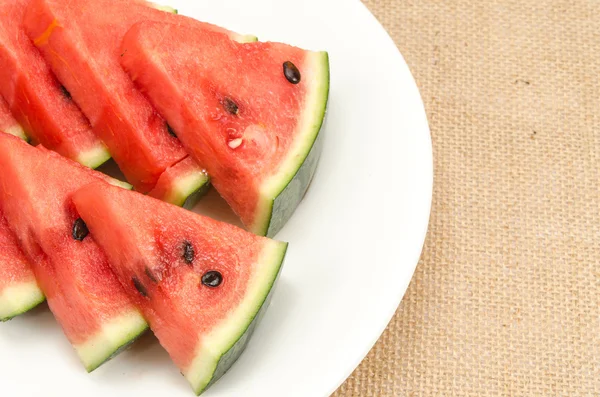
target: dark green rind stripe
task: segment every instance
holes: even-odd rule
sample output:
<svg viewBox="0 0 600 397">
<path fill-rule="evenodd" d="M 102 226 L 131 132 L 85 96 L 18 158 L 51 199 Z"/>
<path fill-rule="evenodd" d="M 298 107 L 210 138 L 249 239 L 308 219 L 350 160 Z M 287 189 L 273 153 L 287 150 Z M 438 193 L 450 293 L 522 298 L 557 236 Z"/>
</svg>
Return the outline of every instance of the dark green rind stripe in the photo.
<svg viewBox="0 0 600 397">
<path fill-rule="evenodd" d="M 19 309 L 15 312 L 10 314 L 9 317 L 1 318 L 0 317 L 0 322 L 6 322 L 11 320 L 16 317 L 29 311 L 33 309 L 42 303 L 46 300 L 44 296 L 42 296 L 42 298 L 38 301 L 33 302 L 31 305 Z"/>
<path fill-rule="evenodd" d="M 329 95 L 330 83 L 329 60 L 328 54 L 325 53 L 323 63 L 324 74 L 326 72 L 326 87 L 323 91 L 324 96 L 322 102 L 322 106 L 314 111 L 321 113 L 318 118 L 321 122 L 315 128 L 314 140 L 311 148 L 304 160 L 299 166 L 298 171 L 286 185 L 274 200 L 270 210 L 271 216 L 265 226 L 265 230 L 255 232 L 271 237 L 275 236 L 283 227 L 291 217 L 304 196 L 315 173 L 322 149 L 324 139 L 322 131 L 325 121 Z"/>
<path fill-rule="evenodd" d="M 211 185 L 208 177 L 206 181 L 191 194 L 184 199 L 181 205 L 184 209 L 192 210 L 193 208 L 198 202 L 208 191 Z"/>
<path fill-rule="evenodd" d="M 244 329 L 235 343 L 221 356 L 211 379 L 205 387 L 195 391 L 196 395 L 200 395 L 209 388 L 223 376 L 232 366 L 238 359 L 245 349 L 256 327 L 260 322 L 270 304 L 271 299 L 275 289 L 275 285 L 281 272 L 289 244 L 285 243 L 285 248 L 281 250 L 281 254 L 278 268 L 274 278 L 269 286 L 269 292 L 265 297 L 263 301 L 254 314 L 251 321 Z"/>
</svg>

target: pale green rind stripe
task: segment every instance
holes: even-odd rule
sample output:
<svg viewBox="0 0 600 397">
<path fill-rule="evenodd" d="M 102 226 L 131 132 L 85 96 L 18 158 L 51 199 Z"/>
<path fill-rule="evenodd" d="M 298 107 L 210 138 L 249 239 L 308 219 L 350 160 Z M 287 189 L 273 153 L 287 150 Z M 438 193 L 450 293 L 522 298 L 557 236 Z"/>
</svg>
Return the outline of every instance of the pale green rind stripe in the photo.
<svg viewBox="0 0 600 397">
<path fill-rule="evenodd" d="M 234 33 L 229 37 L 233 40 L 243 44 L 256 42 L 258 41 L 258 37 L 253 35 L 244 35 L 236 33 Z"/>
<path fill-rule="evenodd" d="M 137 310 L 133 310 L 128 313 L 120 316 L 102 325 L 101 330 L 95 335 L 89 338 L 83 344 L 73 345 L 80 359 L 88 372 L 91 372 L 107 361 L 121 352 L 138 338 L 141 334 L 147 330 L 148 326 L 141 314 Z"/>
<path fill-rule="evenodd" d="M 147 1 L 149 2 L 147 2 L 149 6 L 158 10 L 163 11 L 169 13 L 177 14 L 178 12 L 178 10 L 170 6 L 164 5 L 159 4 L 151 2 Z"/>
<path fill-rule="evenodd" d="M 9 320 L 32 309 L 44 301 L 45 297 L 37 285 L 36 281 L 30 281 L 11 286 L 4 289 L 0 295 L 0 322 Z"/>
<path fill-rule="evenodd" d="M 30 140 L 29 139 L 21 125 L 17 124 L 12 127 L 5 129 L 4 132 L 22 139 L 26 141 Z"/>
<path fill-rule="evenodd" d="M 198 198 L 206 192 L 209 186 L 210 180 L 207 174 L 203 172 L 193 172 L 178 179 L 174 184 L 167 197 L 162 197 L 159 199 L 178 206 L 184 206 L 189 207 Z"/>
<path fill-rule="evenodd" d="M 132 185 L 128 183 L 112 177 L 106 176 L 106 181 L 111 185 L 118 187 L 120 187 L 126 190 L 133 190 L 133 186 Z"/>
<path fill-rule="evenodd" d="M 111 157 L 110 153 L 104 144 L 99 142 L 95 147 L 87 151 L 80 154 L 76 160 L 76 161 L 85 166 L 90 168 L 95 169 L 99 167 L 103 164 L 107 162 Z"/>
</svg>

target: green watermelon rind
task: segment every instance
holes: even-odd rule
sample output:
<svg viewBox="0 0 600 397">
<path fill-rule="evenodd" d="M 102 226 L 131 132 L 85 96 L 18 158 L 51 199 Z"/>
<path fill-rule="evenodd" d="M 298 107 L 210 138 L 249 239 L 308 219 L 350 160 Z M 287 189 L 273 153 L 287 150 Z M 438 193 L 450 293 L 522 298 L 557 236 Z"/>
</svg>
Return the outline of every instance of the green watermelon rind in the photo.
<svg viewBox="0 0 600 397">
<path fill-rule="evenodd" d="M 128 183 L 115 178 L 111 177 L 107 175 L 103 175 L 105 181 L 111 185 L 122 188 L 126 190 L 133 190 L 133 186 L 132 185 Z"/>
<path fill-rule="evenodd" d="M 100 143 L 94 147 L 86 151 L 79 154 L 76 160 L 79 163 L 89 168 L 95 169 L 99 167 L 111 159 L 111 155 L 105 145 Z"/>
<path fill-rule="evenodd" d="M 166 5 L 164 5 L 148 1 L 147 0 L 148 5 L 152 8 L 169 13 L 176 14 L 178 14 L 178 10 L 170 6 Z"/>
<path fill-rule="evenodd" d="M 187 189 L 192 192 L 190 194 L 184 193 L 180 195 L 178 202 L 183 203 L 178 205 L 188 210 L 192 210 L 199 201 L 209 190 L 211 186 L 210 179 L 206 174 L 206 179 L 204 183 L 199 184 Z"/>
<path fill-rule="evenodd" d="M 90 337 L 83 343 L 74 345 L 76 351 L 87 372 L 90 373 L 126 349 L 148 329 L 148 324 L 138 311 L 135 310 L 103 323 L 101 330 L 94 335 Z"/>
<path fill-rule="evenodd" d="M 263 250 L 256 263 L 263 263 L 264 270 L 254 275 L 260 279 L 248 286 L 248 290 L 256 289 L 253 294 L 246 294 L 248 310 L 238 309 L 218 326 L 216 331 L 204 337 L 204 345 L 209 352 L 199 352 L 184 375 L 197 395 L 201 394 L 223 376 L 237 360 L 245 349 L 252 334 L 268 307 L 287 252 L 288 244 L 271 240 Z M 244 305 L 244 301 L 240 306 Z M 202 350 L 202 346 L 198 349 Z"/>
<path fill-rule="evenodd" d="M 317 71 L 311 93 L 304 111 L 304 118 L 300 121 L 307 126 L 301 129 L 296 139 L 300 146 L 289 155 L 287 162 L 275 176 L 263 184 L 261 191 L 262 198 L 259 202 L 254 224 L 250 226 L 250 230 L 257 234 L 270 237 L 276 235 L 291 217 L 305 194 L 315 173 L 322 149 L 323 137 L 322 129 L 326 115 L 330 85 L 329 57 L 327 52 L 312 53 L 314 67 Z"/>
<path fill-rule="evenodd" d="M 210 178 L 205 172 L 192 172 L 177 179 L 173 184 L 166 196 L 160 197 L 156 197 L 163 201 L 189 209 L 191 209 L 202 196 L 207 192 L 210 185 Z M 148 194 L 152 197 L 152 191 Z"/>
<path fill-rule="evenodd" d="M 21 125 L 17 123 L 11 127 L 4 130 L 4 132 L 22 139 L 27 142 L 29 142 L 29 138 L 28 136 Z"/>
<path fill-rule="evenodd" d="M 40 304 L 45 301 L 45 297 L 34 279 L 33 281 L 25 282 L 5 288 L 1 294 L 0 292 L 0 322 L 8 321 L 19 315 L 23 314 L 28 311 L 36 307 Z"/>
</svg>

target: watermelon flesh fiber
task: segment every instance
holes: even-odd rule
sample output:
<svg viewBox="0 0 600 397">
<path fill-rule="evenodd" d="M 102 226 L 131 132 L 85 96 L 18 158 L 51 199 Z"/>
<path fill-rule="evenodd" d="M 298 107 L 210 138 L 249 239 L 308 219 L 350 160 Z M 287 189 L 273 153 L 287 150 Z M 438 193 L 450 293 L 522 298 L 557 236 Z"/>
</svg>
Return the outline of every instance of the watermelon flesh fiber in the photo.
<svg viewBox="0 0 600 397">
<path fill-rule="evenodd" d="M 16 121 L 9 108 L 5 100 L 0 96 L 0 131 L 16 136 L 22 139 L 28 139 L 23 129 L 20 124 Z"/>
<path fill-rule="evenodd" d="M 0 3 L 0 93 L 7 103 L 13 115 L 29 136 L 46 147 L 94 169 L 109 159 L 110 155 L 104 145 L 93 133 L 88 121 L 58 82 L 39 53 L 25 33 L 20 23 L 23 18 L 28 0 L 11 0 Z"/>
<path fill-rule="evenodd" d="M 35 276 L 27 259 L 21 250 L 17 240 L 10 230 L 7 222 L 2 213 L 0 211 L 0 321 L 6 321 L 35 307 L 45 299 L 36 281 Z"/>
<path fill-rule="evenodd" d="M 194 214 L 180 208 L 134 192 L 130 192 L 104 184 L 91 184 L 77 191 L 73 196 L 74 205 L 88 226 L 91 234 L 106 253 L 115 272 L 126 290 L 141 309 L 151 328 L 173 360 L 198 394 L 219 378 L 232 364 L 242 351 L 257 320 L 257 314 L 267 306 L 265 302 L 280 270 L 287 244 L 256 236 L 236 227 Z M 219 271 L 224 281 L 216 289 L 202 285 L 202 276 L 209 271 Z M 190 246 L 194 254 L 189 255 L 186 245 Z"/>
<path fill-rule="evenodd" d="M 182 17 L 152 8 L 148 3 L 137 0 L 75 0 L 67 2 L 60 0 L 32 0 L 29 5 L 24 21 L 27 32 L 61 81 L 66 87 L 89 119 L 95 131 L 110 149 L 112 155 L 127 179 L 140 192 L 147 193 L 153 189 L 164 172 L 185 159 L 187 155 L 177 138 L 169 135 L 166 122 L 141 93 L 137 91 L 119 64 L 121 40 L 130 26 L 139 21 L 149 19 L 163 21 Z M 185 174 L 180 177 L 201 184 L 194 187 L 198 189 L 207 182 L 206 173 L 196 165 L 197 178 L 188 178 L 189 174 Z M 161 199 L 178 196 L 168 190 Z M 165 192 L 160 187 L 152 193 Z M 175 181 L 173 190 L 182 182 Z M 175 174 L 177 168 L 169 173 Z"/>
<path fill-rule="evenodd" d="M 318 157 L 317 137 L 324 118 L 329 86 L 329 71 L 327 53 L 311 52 L 279 43 L 240 43 L 230 40 L 221 33 L 201 28 L 201 24 L 186 26 L 145 21 L 133 26 L 123 40 L 121 63 L 132 79 L 167 120 L 188 151 L 207 171 L 214 186 L 250 230 L 258 234 L 273 235 L 283 226 L 303 196 L 312 177 Z M 284 76 L 283 63 L 291 61 L 301 72 L 300 84 L 293 84 Z M 284 192 L 286 196 L 285 204 L 276 201 Z"/>
<path fill-rule="evenodd" d="M 51 310 L 88 371 L 93 370 L 146 329 L 147 325 L 139 312 L 131 302 L 111 270 L 105 255 L 90 236 L 79 242 L 72 237 L 73 225 L 78 216 L 68 199 L 71 193 L 83 185 L 97 181 L 107 184 L 110 178 L 60 156 L 42 147 L 35 148 L 18 139 L 6 134 L 0 134 L 0 167 L 2 174 L 0 181 L 0 204 L 10 226 L 31 264 L 37 280 L 46 297 Z"/>
</svg>

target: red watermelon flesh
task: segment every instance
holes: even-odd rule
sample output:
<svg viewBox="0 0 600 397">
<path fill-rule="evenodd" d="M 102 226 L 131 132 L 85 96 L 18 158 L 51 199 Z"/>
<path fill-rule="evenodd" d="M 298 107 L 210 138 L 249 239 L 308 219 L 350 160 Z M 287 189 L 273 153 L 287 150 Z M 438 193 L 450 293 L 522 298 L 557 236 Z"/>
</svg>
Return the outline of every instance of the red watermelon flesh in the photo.
<svg viewBox="0 0 600 397">
<path fill-rule="evenodd" d="M 27 139 L 23 129 L 19 123 L 15 119 L 10 111 L 8 105 L 4 99 L 0 96 L 0 130 L 7 133 L 18 137 L 22 139 Z"/>
<path fill-rule="evenodd" d="M 6 101 L 14 116 L 31 138 L 52 150 L 92 168 L 98 167 L 111 157 L 105 146 L 93 133 L 88 121 L 55 78 L 40 54 L 25 33 L 20 22 L 23 18 L 28 0 L 11 0 L 0 2 L 0 93 Z"/>
<path fill-rule="evenodd" d="M 327 53 L 307 51 L 280 43 L 238 43 L 208 29 L 147 21 L 137 24 L 128 32 L 123 41 L 121 62 L 132 78 L 168 121 L 185 147 L 207 170 L 215 187 L 250 230 L 258 234 L 273 235 L 286 223 L 303 196 L 313 175 L 319 155 L 319 133 L 324 117 L 328 96 L 329 70 Z M 284 73 L 293 74 L 295 66 L 300 81 L 288 80 Z"/>
<path fill-rule="evenodd" d="M 236 227 L 207 218 L 152 198 L 104 184 L 92 184 L 82 188 L 73 195 L 74 205 L 88 226 L 91 234 L 106 253 L 115 272 L 148 321 L 152 330 L 196 392 L 200 393 L 227 371 L 242 351 L 267 301 L 282 264 L 287 244 L 256 236 Z"/>
<path fill-rule="evenodd" d="M 130 182 L 140 191 L 145 193 L 153 189 L 163 172 L 185 158 L 187 154 L 176 137 L 170 135 L 165 121 L 143 95 L 136 88 L 118 63 L 121 57 L 120 46 L 122 38 L 129 28 L 136 22 L 149 19 L 163 21 L 187 18 L 155 9 L 149 3 L 138 0 L 73 0 L 66 2 L 62 0 L 32 0 L 28 8 L 24 23 L 28 33 L 62 83 L 67 87 L 76 101 L 90 120 L 95 131 L 108 146 L 114 159 Z M 197 166 L 197 173 L 204 174 L 203 170 Z"/>
<path fill-rule="evenodd" d="M 21 250 L 17 240 L 10 230 L 7 222 L 0 211 L 0 321 L 6 321 L 33 308 L 44 300 L 44 296 L 38 285 L 30 265 L 27 259 Z"/>
<path fill-rule="evenodd" d="M 78 215 L 69 200 L 71 193 L 84 185 L 94 182 L 106 183 L 109 177 L 78 164 L 40 146 L 35 148 L 18 139 L 6 134 L 0 134 L 0 167 L 2 174 L 0 181 L 0 206 L 11 228 L 31 263 L 38 282 L 47 299 L 50 308 L 87 369 L 93 370 L 143 331 L 146 327 L 146 323 L 125 293 L 111 270 L 104 254 L 91 237 L 86 237 Z M 75 239 L 76 235 L 85 238 Z"/>
</svg>

